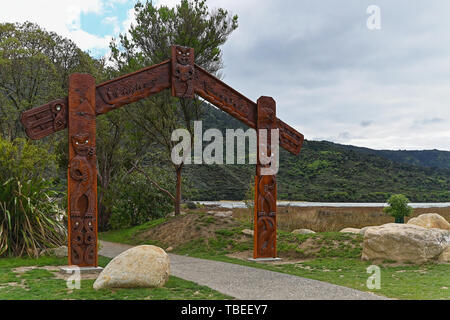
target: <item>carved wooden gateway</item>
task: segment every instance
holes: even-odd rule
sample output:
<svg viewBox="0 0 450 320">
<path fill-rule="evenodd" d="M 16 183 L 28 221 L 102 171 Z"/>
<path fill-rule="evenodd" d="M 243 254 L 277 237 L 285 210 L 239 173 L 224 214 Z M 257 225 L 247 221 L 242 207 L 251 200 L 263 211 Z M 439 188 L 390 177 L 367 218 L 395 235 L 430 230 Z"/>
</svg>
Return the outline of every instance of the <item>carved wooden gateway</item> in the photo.
<svg viewBox="0 0 450 320">
<path fill-rule="evenodd" d="M 103 114 L 127 104 L 134 102 L 166 89 L 171 89 L 173 97 L 194 98 L 195 93 L 253 129 L 279 129 L 280 146 L 294 154 L 299 153 L 303 143 L 304 136 L 276 117 L 275 101 L 269 97 L 262 97 L 255 103 L 204 70 L 194 63 L 194 49 L 173 45 L 171 59 L 158 64 L 95 86 L 95 79 L 88 74 L 74 74 L 70 76 L 68 97 L 56 100 L 42 106 L 23 112 L 20 119 L 30 139 L 40 139 L 68 127 L 69 140 L 68 195 L 69 265 L 97 266 L 97 175 L 95 146 L 96 126 L 96 116 Z M 276 175 L 262 175 L 261 169 L 269 165 L 261 163 L 258 155 L 255 184 L 254 241 L 254 258 L 276 258 Z M 265 147 L 270 155 L 270 136 Z M 262 147 L 258 136 L 258 150 Z"/>
</svg>

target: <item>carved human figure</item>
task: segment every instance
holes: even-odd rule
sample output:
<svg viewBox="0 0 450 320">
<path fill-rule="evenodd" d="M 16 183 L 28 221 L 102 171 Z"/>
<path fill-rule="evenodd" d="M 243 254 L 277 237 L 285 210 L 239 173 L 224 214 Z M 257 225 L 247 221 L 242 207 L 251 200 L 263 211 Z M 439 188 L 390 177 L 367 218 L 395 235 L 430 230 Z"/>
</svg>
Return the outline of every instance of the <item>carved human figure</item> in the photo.
<svg viewBox="0 0 450 320">
<path fill-rule="evenodd" d="M 177 81 L 174 83 L 175 89 L 175 94 L 177 97 L 188 98 L 193 98 L 194 94 L 194 85 L 193 81 L 194 77 L 194 63 L 193 50 L 194 49 L 180 46 L 175 46 L 175 58 L 173 70 L 173 75 Z"/>
<path fill-rule="evenodd" d="M 75 156 L 70 160 L 69 169 L 70 177 L 78 182 L 71 198 L 71 215 L 75 217 L 95 217 L 95 195 L 93 192 L 92 188 L 94 176 L 93 175 L 93 170 L 88 160 L 95 155 L 95 149 L 90 144 L 89 134 L 85 133 L 83 134 L 78 134 L 71 137 L 71 141 L 73 149 L 75 152 Z"/>
</svg>

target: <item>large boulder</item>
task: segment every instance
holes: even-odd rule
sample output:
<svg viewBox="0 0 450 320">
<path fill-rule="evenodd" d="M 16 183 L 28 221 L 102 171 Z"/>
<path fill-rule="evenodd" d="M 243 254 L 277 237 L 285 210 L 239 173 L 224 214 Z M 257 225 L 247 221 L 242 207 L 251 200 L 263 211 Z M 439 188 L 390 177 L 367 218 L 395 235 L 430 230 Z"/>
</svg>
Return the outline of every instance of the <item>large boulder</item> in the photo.
<svg viewBox="0 0 450 320">
<path fill-rule="evenodd" d="M 444 218 L 438 214 L 436 213 L 425 213 L 427 214 L 422 214 L 417 217 L 413 218 L 412 218 L 406 223 L 408 224 L 415 225 L 430 229 L 431 228 L 435 228 L 447 230 L 450 230 L 450 223 Z"/>
<path fill-rule="evenodd" d="M 435 229 L 428 229 L 414 225 L 406 224 L 389 223 L 384 225 L 371 227 L 366 230 L 364 236 L 362 256 L 362 260 L 379 261 L 388 260 L 397 262 L 421 264 L 430 261 L 450 262 L 448 255 L 444 253 L 450 245 L 450 231 Z"/>
<path fill-rule="evenodd" d="M 150 245 L 142 245 L 127 250 L 114 258 L 105 268 L 101 273 L 93 285 L 94 289 L 109 288 L 124 288 L 147 287 L 162 287 L 168 281 L 170 270 L 170 263 L 169 258 L 165 251 L 158 247 Z"/>
<path fill-rule="evenodd" d="M 439 262 L 450 262 L 450 245 L 448 245 L 444 251 L 443 251 L 439 257 Z"/>
<path fill-rule="evenodd" d="M 359 232 L 360 235 L 364 236 L 365 233 L 368 228 L 373 227 L 371 226 L 367 226 L 362 228 L 361 228 Z"/>
</svg>

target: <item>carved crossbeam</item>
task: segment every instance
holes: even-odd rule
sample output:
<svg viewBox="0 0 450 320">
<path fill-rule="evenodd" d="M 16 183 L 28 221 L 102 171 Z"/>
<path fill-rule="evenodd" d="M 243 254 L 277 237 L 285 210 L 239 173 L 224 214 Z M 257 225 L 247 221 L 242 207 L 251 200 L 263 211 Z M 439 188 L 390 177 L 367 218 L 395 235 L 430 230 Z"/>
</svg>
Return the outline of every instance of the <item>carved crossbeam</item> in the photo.
<svg viewBox="0 0 450 320">
<path fill-rule="evenodd" d="M 125 105 L 140 100 L 168 88 L 180 92 L 180 96 L 193 97 L 190 86 L 171 85 L 175 76 L 171 78 L 171 72 L 178 74 L 189 80 L 185 83 L 193 82 L 193 91 L 206 100 L 252 128 L 256 129 L 256 116 L 257 104 L 235 90 L 200 67 L 194 64 L 193 79 L 188 79 L 191 74 L 191 70 L 180 63 L 172 64 L 170 59 L 161 63 L 103 83 L 96 86 L 96 104 L 95 109 L 96 115 L 101 115 Z M 21 121 L 26 130 L 27 135 L 32 139 L 40 139 L 67 127 L 67 97 L 23 112 L 21 116 Z M 304 138 L 301 134 L 281 120 L 277 118 L 276 122 L 280 132 L 280 146 L 294 154 L 299 154 Z"/>
<path fill-rule="evenodd" d="M 200 67 L 195 64 L 195 93 L 227 113 L 254 129 L 256 129 L 257 115 L 257 104 L 235 90 Z M 304 140 L 304 136 L 278 118 L 275 120 L 279 130 L 280 140 L 280 146 L 295 155 L 299 153 Z"/>
<path fill-rule="evenodd" d="M 95 91 L 95 114 L 99 115 L 103 114 L 127 104 L 134 102 L 171 87 L 170 75 L 172 70 L 170 70 L 171 64 L 169 59 L 161 63 L 117 78 L 103 83 L 96 86 Z M 63 129 L 67 128 L 67 97 L 53 101 L 49 103 L 23 112 L 21 116 L 21 121 L 25 128 L 27 134 L 30 138 L 35 140 L 40 139 Z"/>
</svg>

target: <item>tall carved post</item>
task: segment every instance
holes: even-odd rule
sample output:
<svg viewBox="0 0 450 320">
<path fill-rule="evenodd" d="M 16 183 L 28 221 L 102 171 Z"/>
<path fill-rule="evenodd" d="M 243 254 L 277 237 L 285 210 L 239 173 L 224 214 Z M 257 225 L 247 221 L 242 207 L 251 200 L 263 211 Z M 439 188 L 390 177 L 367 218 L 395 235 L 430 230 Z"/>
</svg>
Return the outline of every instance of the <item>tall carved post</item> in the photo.
<svg viewBox="0 0 450 320">
<path fill-rule="evenodd" d="M 254 226 L 254 247 L 253 256 L 255 259 L 260 258 L 276 258 L 276 212 L 277 208 L 276 203 L 277 192 L 276 187 L 276 178 L 275 174 L 267 175 L 267 169 L 271 167 L 271 163 L 262 163 L 261 155 L 271 157 L 273 150 L 271 150 L 271 129 L 277 129 L 276 104 L 273 98 L 262 96 L 257 101 L 257 115 L 258 145 L 255 185 Z M 267 143 L 263 143 L 261 136 L 261 129 L 266 129 Z"/>
<path fill-rule="evenodd" d="M 69 83 L 68 110 L 69 165 L 68 170 L 68 202 L 69 264 L 84 267 L 97 267 L 97 176 L 95 146 L 96 129 L 95 120 L 95 80 L 90 74 L 70 74 Z"/>
</svg>

